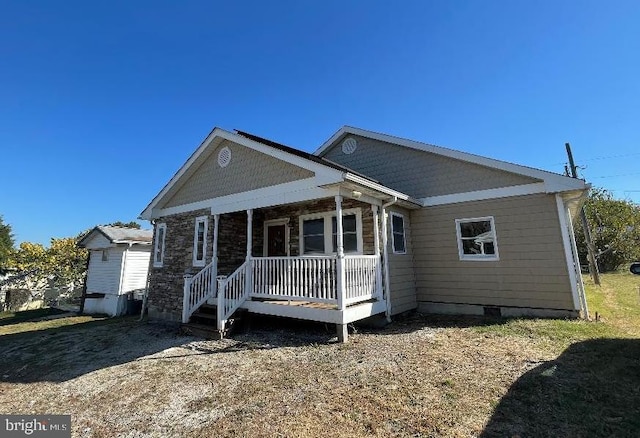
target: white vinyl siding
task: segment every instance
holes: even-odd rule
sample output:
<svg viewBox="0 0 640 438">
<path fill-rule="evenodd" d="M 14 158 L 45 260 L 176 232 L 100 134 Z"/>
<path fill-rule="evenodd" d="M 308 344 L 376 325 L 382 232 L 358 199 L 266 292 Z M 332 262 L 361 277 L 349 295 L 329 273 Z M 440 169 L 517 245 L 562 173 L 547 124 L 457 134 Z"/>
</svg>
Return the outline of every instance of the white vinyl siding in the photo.
<svg viewBox="0 0 640 438">
<path fill-rule="evenodd" d="M 207 238 L 208 220 L 207 216 L 201 216 L 196 218 L 195 223 L 193 254 L 193 266 L 201 267 L 205 266 L 206 254 Z"/>
<path fill-rule="evenodd" d="M 87 280 L 87 293 L 118 294 L 120 283 L 123 249 L 119 248 L 111 248 L 109 259 L 107 262 L 102 261 L 103 250 L 91 250 Z"/>
<path fill-rule="evenodd" d="M 165 247 L 166 229 L 166 223 L 161 223 L 156 225 L 156 232 L 154 238 L 154 256 L 153 267 L 162 267 L 164 258 Z"/>
<path fill-rule="evenodd" d="M 128 250 L 126 254 L 123 278 L 123 283 L 121 289 L 121 293 L 124 293 L 136 290 L 144 289 L 146 287 L 147 275 L 151 253 L 151 249 L 150 245 L 143 246 L 141 245 L 134 245 Z"/>
</svg>

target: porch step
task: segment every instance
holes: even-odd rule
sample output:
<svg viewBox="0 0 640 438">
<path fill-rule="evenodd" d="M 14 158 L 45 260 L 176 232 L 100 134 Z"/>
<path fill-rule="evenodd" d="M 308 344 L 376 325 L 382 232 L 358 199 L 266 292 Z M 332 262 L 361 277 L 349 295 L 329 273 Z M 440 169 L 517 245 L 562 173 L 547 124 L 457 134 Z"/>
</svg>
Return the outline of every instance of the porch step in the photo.
<svg viewBox="0 0 640 438">
<path fill-rule="evenodd" d="M 182 334 L 190 335 L 200 337 L 207 339 L 219 339 L 220 335 L 217 329 L 216 325 L 208 325 L 190 322 L 181 325 L 181 330 L 180 330 Z"/>
<path fill-rule="evenodd" d="M 202 305 L 201 305 L 197 312 L 204 313 L 206 313 L 216 315 L 217 310 L 217 306 L 215 305 L 211 305 L 206 303 Z"/>
</svg>

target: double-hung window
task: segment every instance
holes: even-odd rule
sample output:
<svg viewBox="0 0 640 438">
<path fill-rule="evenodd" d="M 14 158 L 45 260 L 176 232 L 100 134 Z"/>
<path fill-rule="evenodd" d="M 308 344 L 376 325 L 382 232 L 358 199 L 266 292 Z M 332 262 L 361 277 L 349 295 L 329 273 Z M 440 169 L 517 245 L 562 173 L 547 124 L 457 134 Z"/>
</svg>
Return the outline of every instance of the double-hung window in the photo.
<svg viewBox="0 0 640 438">
<path fill-rule="evenodd" d="M 300 216 L 300 253 L 303 255 L 314 255 L 335 254 L 337 251 L 337 219 L 335 211 L 316 214 L 306 215 Z M 345 253 L 362 253 L 362 221 L 360 209 L 349 209 L 343 211 L 342 224 L 343 222 L 343 247 Z"/>
<path fill-rule="evenodd" d="M 403 216 L 397 213 L 392 212 L 390 216 L 391 218 L 392 244 L 394 254 L 406 254 L 405 224 Z"/>
<path fill-rule="evenodd" d="M 193 260 L 193 266 L 205 266 L 206 254 L 207 232 L 208 220 L 207 216 L 201 216 L 196 218 L 195 225 L 194 237 Z"/>
<path fill-rule="evenodd" d="M 153 266 L 156 267 L 162 267 L 164 258 L 165 248 L 166 227 L 166 223 L 161 223 L 156 225 L 155 241 L 154 245 Z"/>
<path fill-rule="evenodd" d="M 456 228 L 459 254 L 460 260 L 499 260 L 498 249 L 494 219 L 493 217 L 479 217 L 481 218 L 456 219 Z"/>
</svg>

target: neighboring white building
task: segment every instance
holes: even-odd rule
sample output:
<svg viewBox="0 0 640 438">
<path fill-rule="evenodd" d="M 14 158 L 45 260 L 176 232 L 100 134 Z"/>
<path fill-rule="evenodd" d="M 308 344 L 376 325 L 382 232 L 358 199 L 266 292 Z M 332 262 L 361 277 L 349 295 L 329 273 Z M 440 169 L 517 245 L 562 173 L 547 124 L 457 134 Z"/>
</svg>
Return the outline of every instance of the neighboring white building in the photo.
<svg viewBox="0 0 640 438">
<path fill-rule="evenodd" d="M 142 293 L 146 287 L 151 252 L 152 230 L 146 230 L 106 226 L 97 226 L 82 238 L 77 245 L 89 249 L 90 255 L 87 276 L 87 286 L 84 313 L 100 313 L 115 316 L 125 314 L 127 309 L 127 301 Z"/>
</svg>

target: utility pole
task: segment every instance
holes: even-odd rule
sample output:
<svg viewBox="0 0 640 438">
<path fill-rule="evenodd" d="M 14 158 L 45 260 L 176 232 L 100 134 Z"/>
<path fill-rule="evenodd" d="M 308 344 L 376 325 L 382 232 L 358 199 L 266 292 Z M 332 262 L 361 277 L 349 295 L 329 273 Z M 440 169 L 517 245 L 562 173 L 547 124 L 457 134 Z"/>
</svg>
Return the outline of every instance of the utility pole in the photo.
<svg viewBox="0 0 640 438">
<path fill-rule="evenodd" d="M 599 286 L 601 284 L 600 281 L 599 273 L 595 255 L 595 248 L 592 241 L 589 225 L 584 206 L 582 206 L 580 210 L 580 217 L 587 247 L 588 253 L 589 270 L 595 284 Z M 577 173 L 570 145 L 569 143 L 565 143 L 572 178 L 577 178 Z"/>
</svg>

